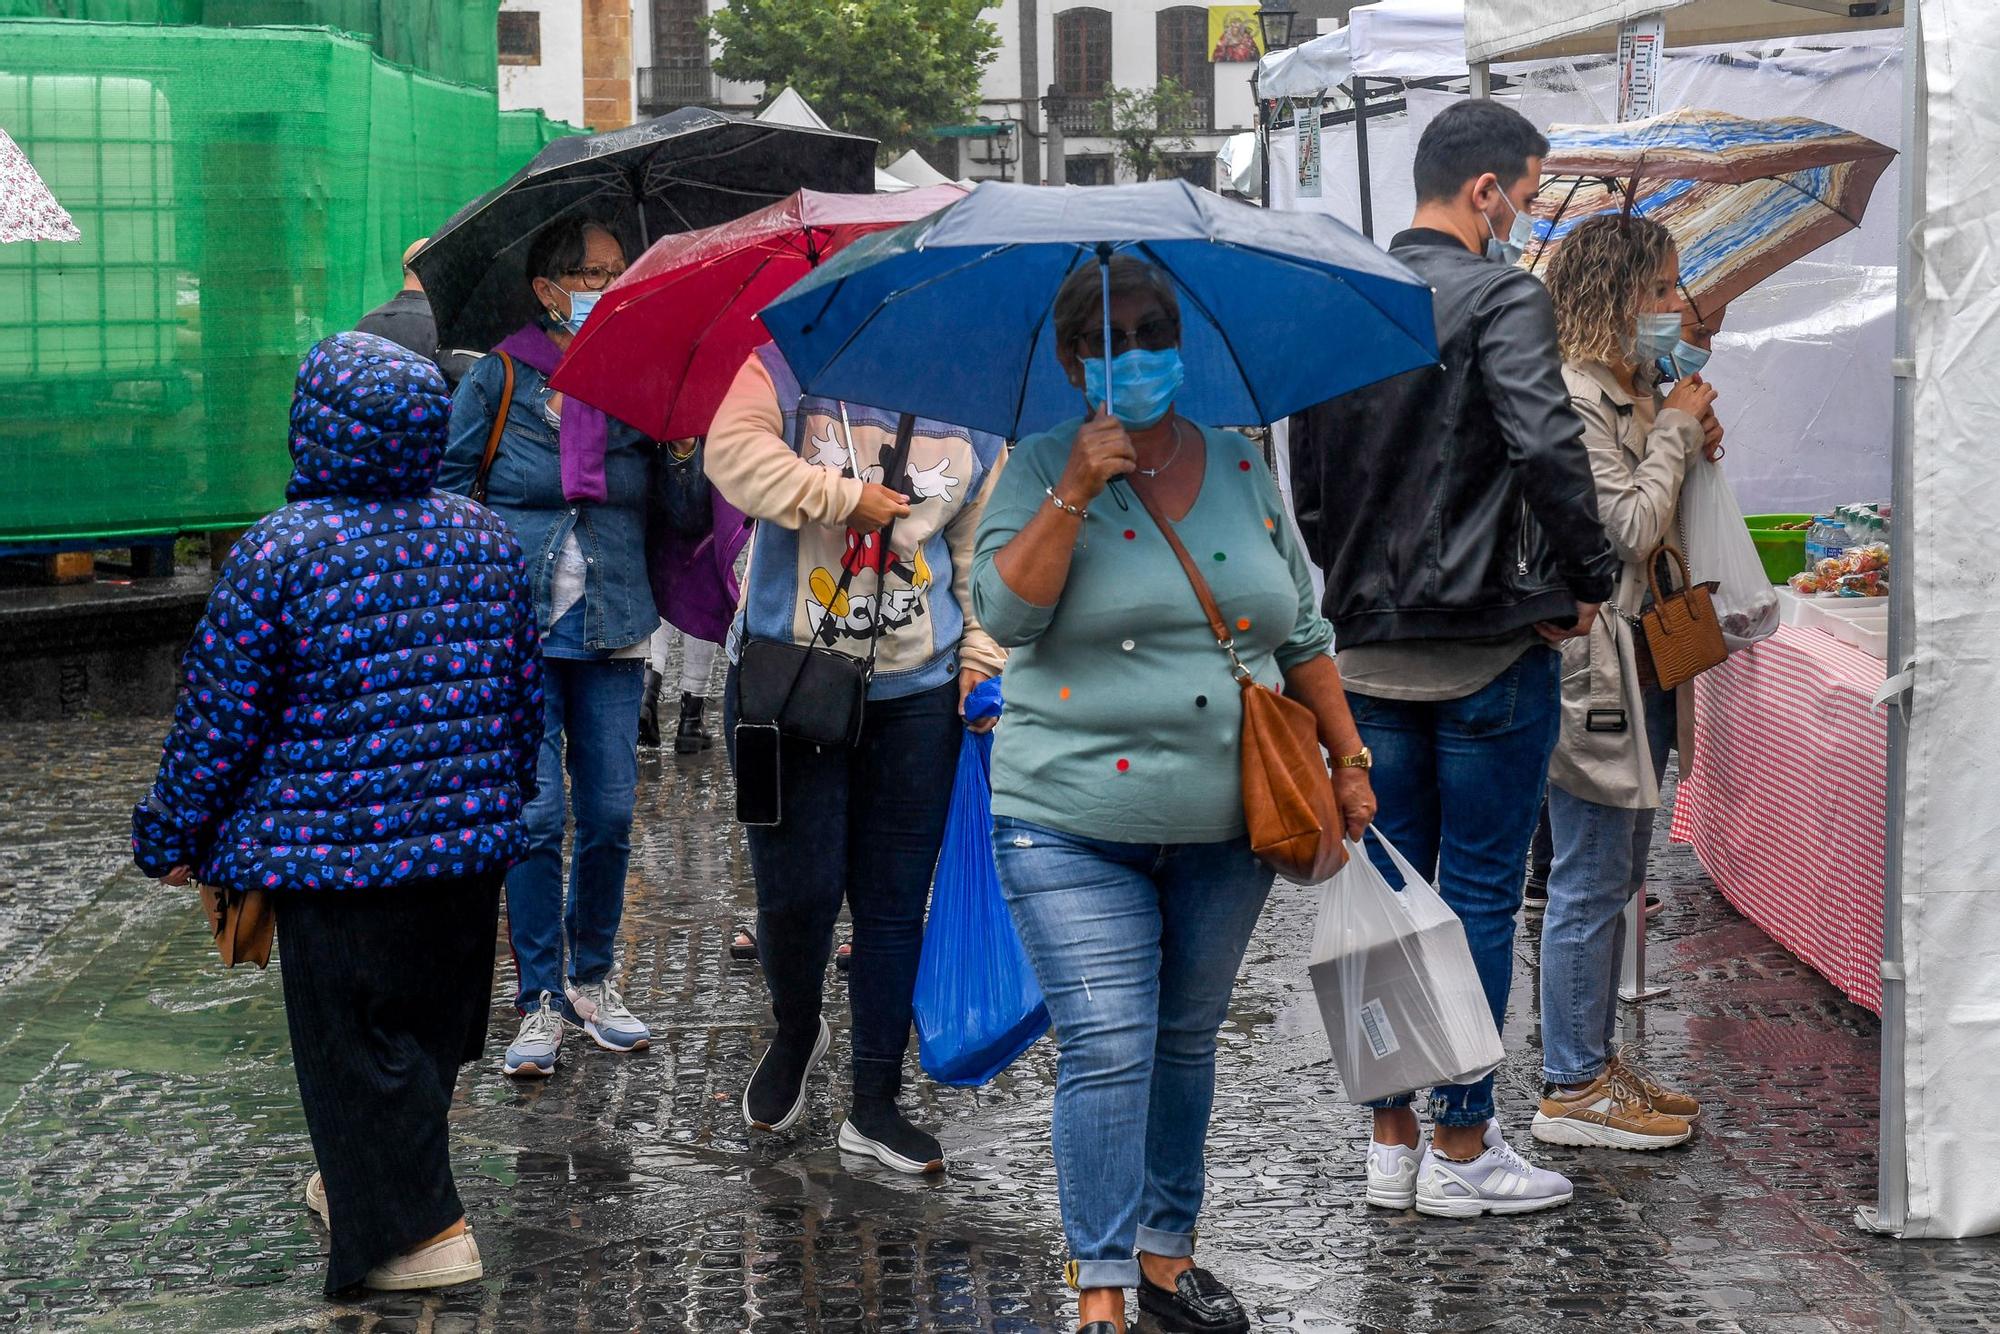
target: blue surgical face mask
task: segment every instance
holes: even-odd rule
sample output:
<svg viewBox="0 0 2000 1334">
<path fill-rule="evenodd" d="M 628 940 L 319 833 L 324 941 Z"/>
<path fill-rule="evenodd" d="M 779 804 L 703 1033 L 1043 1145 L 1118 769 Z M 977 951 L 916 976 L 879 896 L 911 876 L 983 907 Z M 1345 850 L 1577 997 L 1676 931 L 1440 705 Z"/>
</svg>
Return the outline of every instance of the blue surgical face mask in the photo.
<svg viewBox="0 0 2000 1334">
<path fill-rule="evenodd" d="M 570 314 L 568 319 L 562 321 L 561 326 L 573 335 L 580 333 L 585 321 L 603 293 L 596 291 L 567 292 L 570 304 Z"/>
<path fill-rule="evenodd" d="M 1524 255 L 1527 248 L 1535 239 L 1535 228 L 1532 219 L 1526 214 L 1513 208 L 1511 200 L 1505 200 L 1514 215 L 1508 236 L 1504 241 L 1499 238 L 1490 218 L 1486 219 L 1489 229 L 1489 240 L 1485 248 L 1485 254 L 1490 259 L 1510 265 L 1518 263 Z"/>
<path fill-rule="evenodd" d="M 1129 430 L 1144 430 L 1160 422 L 1169 412 L 1186 375 L 1178 349 L 1170 347 L 1155 352 L 1134 347 L 1111 360 L 1112 413 Z M 1085 393 L 1093 413 L 1106 402 L 1106 364 L 1103 358 L 1084 359 Z"/>
<path fill-rule="evenodd" d="M 1681 380 L 1698 373 L 1710 359 L 1710 350 L 1689 343 L 1682 339 L 1677 339 L 1674 349 L 1656 362 L 1664 380 Z"/>
<path fill-rule="evenodd" d="M 1681 320 L 1677 311 L 1643 313 L 1639 316 L 1636 327 L 1633 358 L 1636 365 L 1648 368 L 1671 354 L 1680 338 Z"/>
</svg>

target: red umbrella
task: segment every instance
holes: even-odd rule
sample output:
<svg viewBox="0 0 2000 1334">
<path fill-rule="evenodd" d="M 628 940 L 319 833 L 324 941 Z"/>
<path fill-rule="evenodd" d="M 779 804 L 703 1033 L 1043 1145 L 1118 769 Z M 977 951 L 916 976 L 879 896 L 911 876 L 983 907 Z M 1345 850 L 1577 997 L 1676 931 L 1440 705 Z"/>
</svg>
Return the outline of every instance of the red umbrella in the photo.
<svg viewBox="0 0 2000 1334">
<path fill-rule="evenodd" d="M 940 185 L 889 195 L 857 195 L 801 191 L 763 210 L 708 229 L 662 237 L 607 289 L 550 380 L 552 385 L 661 440 L 705 435 L 729 387 L 749 354 L 769 338 L 756 315 L 825 257 L 862 236 L 920 219 L 962 198 L 966 192 L 956 185 Z"/>
</svg>

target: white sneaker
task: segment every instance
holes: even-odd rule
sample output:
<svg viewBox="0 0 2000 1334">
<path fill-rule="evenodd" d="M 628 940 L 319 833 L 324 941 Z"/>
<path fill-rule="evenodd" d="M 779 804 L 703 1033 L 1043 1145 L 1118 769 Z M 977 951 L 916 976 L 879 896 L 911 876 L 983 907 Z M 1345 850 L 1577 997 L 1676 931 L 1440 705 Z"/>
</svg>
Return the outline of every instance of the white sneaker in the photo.
<svg viewBox="0 0 2000 1334">
<path fill-rule="evenodd" d="M 607 978 L 591 983 L 571 983 L 566 986 L 567 1000 L 585 1032 L 603 1049 L 619 1052 L 647 1049 L 650 1042 L 650 1029 L 625 1006 L 620 995 Z"/>
<path fill-rule="evenodd" d="M 368 1288 L 386 1291 L 399 1291 L 445 1287 L 477 1280 L 483 1276 L 483 1268 L 478 1248 L 469 1227 L 465 1231 L 407 1254 L 396 1257 L 368 1271 L 362 1283 Z"/>
<path fill-rule="evenodd" d="M 546 1077 L 553 1074 L 557 1066 L 563 1035 L 563 1017 L 555 995 L 544 990 L 524 1016 L 515 1040 L 508 1048 L 503 1059 L 503 1073 L 509 1076 Z"/>
<path fill-rule="evenodd" d="M 1371 1142 L 1367 1153 L 1365 1201 L 1372 1206 L 1394 1210 L 1407 1210 L 1413 1206 L 1416 1196 L 1416 1185 L 1423 1149 L 1421 1143 L 1417 1148 Z"/>
<path fill-rule="evenodd" d="M 309 1178 L 304 1189 L 304 1202 L 308 1208 L 330 1226 L 330 1219 L 322 1175 L 316 1169 Z"/>
<path fill-rule="evenodd" d="M 1495 1122 L 1489 1122 L 1484 1133 L 1485 1151 L 1471 1162 L 1459 1163 L 1440 1157 L 1432 1147 L 1425 1150 L 1417 1178 L 1414 1206 L 1418 1213 L 1442 1217 L 1473 1217 L 1483 1214 L 1520 1214 L 1569 1204 L 1573 1197 L 1573 1184 L 1559 1173 L 1535 1167 L 1519 1156 L 1503 1139 Z"/>
</svg>

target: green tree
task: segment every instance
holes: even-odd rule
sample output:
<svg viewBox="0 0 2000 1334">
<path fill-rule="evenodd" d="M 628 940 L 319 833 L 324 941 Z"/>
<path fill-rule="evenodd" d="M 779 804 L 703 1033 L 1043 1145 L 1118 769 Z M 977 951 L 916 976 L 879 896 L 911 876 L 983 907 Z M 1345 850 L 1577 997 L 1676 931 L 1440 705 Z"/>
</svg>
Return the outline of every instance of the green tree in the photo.
<svg viewBox="0 0 2000 1334">
<path fill-rule="evenodd" d="M 723 49 L 714 69 L 726 79 L 763 83 L 769 98 L 790 85 L 836 128 L 878 139 L 889 158 L 927 138 L 930 127 L 967 121 L 978 104 L 981 72 L 1000 46 L 996 25 L 981 18 L 982 0 L 729 0 L 708 23 Z"/>
<path fill-rule="evenodd" d="M 1194 94 L 1172 78 L 1162 78 L 1153 89 L 1108 87 L 1093 105 L 1102 133 L 1116 142 L 1116 157 L 1140 181 L 1147 181 L 1162 170 L 1170 152 L 1191 150 L 1195 144 L 1189 131 L 1197 124 L 1197 106 Z"/>
</svg>

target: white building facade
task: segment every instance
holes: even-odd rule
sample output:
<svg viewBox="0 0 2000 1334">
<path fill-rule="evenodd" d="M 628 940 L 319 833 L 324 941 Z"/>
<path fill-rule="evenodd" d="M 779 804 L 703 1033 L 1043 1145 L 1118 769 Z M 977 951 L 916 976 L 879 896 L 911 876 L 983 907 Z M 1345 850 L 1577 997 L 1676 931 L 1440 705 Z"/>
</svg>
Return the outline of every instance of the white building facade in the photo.
<svg viewBox="0 0 2000 1334">
<path fill-rule="evenodd" d="M 1005 0 L 982 11 L 997 28 L 1000 46 L 981 77 L 980 105 L 968 124 L 948 127 L 920 152 L 949 177 L 1094 185 L 1132 178 L 1117 159 L 1117 142 L 1102 134 L 1095 103 L 1108 88 L 1150 89 L 1169 76 L 1193 93 L 1194 109 L 1178 133 L 1186 141 L 1162 146 L 1171 156 L 1165 170 L 1214 187 L 1214 155 L 1228 137 L 1254 127 L 1253 64 L 1215 38 L 1230 16 L 1255 29 L 1254 5 L 1205 6 L 1167 0 Z M 502 108 L 536 107 L 553 117 L 601 130 L 695 104 L 751 112 L 762 101 L 762 87 L 718 79 L 704 25 L 725 0 L 502 0 L 500 15 L 500 96 Z M 1313 21 L 1301 18 L 1295 40 L 1305 37 Z"/>
</svg>

